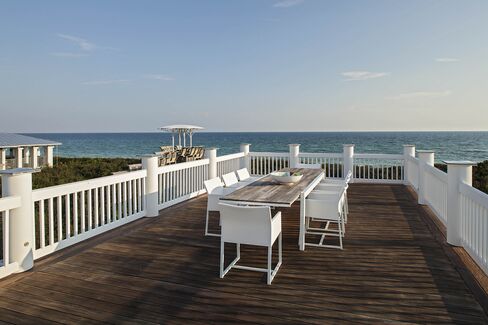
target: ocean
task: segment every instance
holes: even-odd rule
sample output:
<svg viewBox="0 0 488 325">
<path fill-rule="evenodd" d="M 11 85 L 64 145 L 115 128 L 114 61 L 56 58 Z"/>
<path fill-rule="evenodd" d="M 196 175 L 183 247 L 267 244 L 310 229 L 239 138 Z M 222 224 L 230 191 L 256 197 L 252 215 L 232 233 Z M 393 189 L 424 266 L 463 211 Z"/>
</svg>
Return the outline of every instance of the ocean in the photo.
<svg viewBox="0 0 488 325">
<path fill-rule="evenodd" d="M 488 132 L 247 132 L 223 133 L 200 132 L 193 135 L 193 144 L 219 148 L 218 155 L 223 155 L 238 152 L 240 143 L 251 143 L 251 151 L 263 151 L 286 152 L 290 143 L 299 143 L 301 152 L 342 152 L 342 144 L 355 144 L 355 153 L 382 153 L 401 154 L 403 144 L 415 144 L 417 149 L 423 149 L 434 150 L 436 154 L 436 161 L 447 160 L 468 160 L 479 161 L 488 160 Z M 155 133 L 28 133 L 32 136 L 57 141 L 63 144 L 56 149 L 55 154 L 64 157 L 138 157 L 142 155 L 159 151 L 159 146 L 171 144 L 171 134 L 158 132 Z"/>
</svg>

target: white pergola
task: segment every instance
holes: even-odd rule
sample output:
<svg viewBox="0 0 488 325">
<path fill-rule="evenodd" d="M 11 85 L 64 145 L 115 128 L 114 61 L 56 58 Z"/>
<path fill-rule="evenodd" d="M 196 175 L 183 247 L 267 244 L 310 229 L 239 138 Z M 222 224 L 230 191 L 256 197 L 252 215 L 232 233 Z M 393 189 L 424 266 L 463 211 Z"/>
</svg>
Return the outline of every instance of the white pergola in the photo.
<svg viewBox="0 0 488 325">
<path fill-rule="evenodd" d="M 186 125 L 180 124 L 182 125 L 171 125 L 160 127 L 159 129 L 163 131 L 170 132 L 172 133 L 172 146 L 175 146 L 175 135 L 178 134 L 178 145 L 182 147 L 182 134 L 183 136 L 183 146 L 186 147 L 186 136 L 188 133 L 189 137 L 189 141 L 190 141 L 189 145 L 192 146 L 192 137 L 194 132 L 198 130 L 203 130 L 204 128 L 199 126 L 191 125 Z"/>
</svg>

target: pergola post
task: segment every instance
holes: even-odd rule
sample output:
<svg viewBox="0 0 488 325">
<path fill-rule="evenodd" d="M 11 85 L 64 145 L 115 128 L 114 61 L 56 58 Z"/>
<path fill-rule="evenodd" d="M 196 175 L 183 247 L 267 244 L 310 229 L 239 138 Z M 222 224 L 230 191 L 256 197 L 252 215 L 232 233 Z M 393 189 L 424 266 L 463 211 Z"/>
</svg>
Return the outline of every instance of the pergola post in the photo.
<svg viewBox="0 0 488 325">
<path fill-rule="evenodd" d="M 174 148 L 175 144 L 175 136 L 173 132 L 172 134 L 172 145 Z"/>
<path fill-rule="evenodd" d="M 38 167 L 38 157 L 39 147 L 35 146 L 33 147 L 31 147 L 31 162 L 30 164 L 33 169 L 39 168 Z"/>
<path fill-rule="evenodd" d="M 24 147 L 24 151 L 23 164 L 27 166 L 29 166 L 31 155 L 31 147 Z"/>
<path fill-rule="evenodd" d="M 422 204 L 426 204 L 425 192 L 426 184 L 425 176 L 426 174 L 426 166 L 434 166 L 434 152 L 429 150 L 418 150 L 419 167 L 418 186 L 419 186 L 418 193 L 418 203 L 424 205 Z"/>
<path fill-rule="evenodd" d="M 21 147 L 17 147 L 16 150 L 15 158 L 16 160 L 16 167 L 18 168 L 22 168 L 23 166 L 23 156 L 22 151 L 23 153 L 23 148 Z"/>
<path fill-rule="evenodd" d="M 2 170 L 6 169 L 6 150 L 8 149 L 2 148 L 0 150 L 0 170 Z"/>
<path fill-rule="evenodd" d="M 13 196 L 21 197 L 21 206 L 10 211 L 9 226 L 8 232 L 9 236 L 9 248 L 10 262 L 17 262 L 19 268 L 18 272 L 23 272 L 32 268 L 34 261 L 33 257 L 34 241 L 34 226 L 32 192 L 32 177 L 33 169 L 10 169 L 0 172 L 2 176 L 2 192 L 4 197 Z"/>
<path fill-rule="evenodd" d="M 45 164 L 49 167 L 53 167 L 53 152 L 54 146 L 46 146 L 45 149 L 45 160 L 46 158 Z"/>
<path fill-rule="evenodd" d="M 472 167 L 476 163 L 469 161 L 444 161 L 447 165 L 448 182 L 447 205 L 448 203 L 447 214 L 447 242 L 452 245 L 457 246 L 462 246 L 461 237 L 461 202 L 459 185 L 462 181 L 468 185 L 472 186 Z"/>
<path fill-rule="evenodd" d="M 190 147 L 192 147 L 193 146 L 192 141 L 193 130 L 192 132 L 191 129 L 189 133 Z"/>
</svg>

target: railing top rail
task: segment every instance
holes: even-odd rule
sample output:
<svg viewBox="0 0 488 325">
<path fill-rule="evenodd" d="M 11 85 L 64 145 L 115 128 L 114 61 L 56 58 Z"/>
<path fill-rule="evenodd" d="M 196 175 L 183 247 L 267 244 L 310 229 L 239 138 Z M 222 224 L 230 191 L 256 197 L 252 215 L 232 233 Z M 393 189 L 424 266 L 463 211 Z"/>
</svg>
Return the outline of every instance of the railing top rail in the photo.
<svg viewBox="0 0 488 325">
<path fill-rule="evenodd" d="M 65 184 L 43 188 L 35 190 L 34 189 L 32 193 L 34 201 L 50 198 L 56 196 L 64 195 L 77 192 L 91 189 L 123 182 L 146 177 L 148 171 L 144 170 L 140 170 L 138 171 L 128 172 L 126 173 L 103 177 L 82 181 Z"/>
<path fill-rule="evenodd" d="M 426 165 L 425 168 L 426 171 L 432 175 L 437 178 L 441 181 L 447 184 L 448 180 L 448 177 L 447 173 L 444 172 L 435 167 L 430 165 Z"/>
<path fill-rule="evenodd" d="M 289 152 L 250 152 L 249 154 L 250 156 L 259 157 L 289 157 Z"/>
<path fill-rule="evenodd" d="M 320 158 L 343 158 L 343 154 L 341 153 L 299 153 L 299 157 L 303 157 Z"/>
<path fill-rule="evenodd" d="M 418 158 L 411 156 L 407 156 L 407 160 L 413 163 L 418 165 L 420 160 Z"/>
<path fill-rule="evenodd" d="M 373 159 L 392 160 L 403 160 L 404 158 L 404 156 L 399 154 L 384 154 L 364 153 L 355 153 L 354 156 L 354 158 L 363 159 Z"/>
<path fill-rule="evenodd" d="M 17 208 L 21 206 L 21 198 L 17 196 L 8 196 L 10 197 L 6 197 L 0 198 L 0 212 Z"/>
<path fill-rule="evenodd" d="M 158 167 L 158 174 L 175 171 L 178 170 L 183 170 L 189 168 L 201 166 L 210 164 L 209 163 L 209 159 L 202 159 L 194 161 L 193 161 L 162 166 Z"/>
<path fill-rule="evenodd" d="M 218 162 L 223 161 L 240 158 L 245 156 L 246 155 L 242 152 L 237 153 L 231 154 L 220 156 L 216 157 L 216 161 Z"/>
<path fill-rule="evenodd" d="M 461 182 L 459 186 L 459 189 L 461 193 L 469 198 L 486 209 L 488 209 L 488 194 L 485 193 L 463 182 Z"/>
</svg>

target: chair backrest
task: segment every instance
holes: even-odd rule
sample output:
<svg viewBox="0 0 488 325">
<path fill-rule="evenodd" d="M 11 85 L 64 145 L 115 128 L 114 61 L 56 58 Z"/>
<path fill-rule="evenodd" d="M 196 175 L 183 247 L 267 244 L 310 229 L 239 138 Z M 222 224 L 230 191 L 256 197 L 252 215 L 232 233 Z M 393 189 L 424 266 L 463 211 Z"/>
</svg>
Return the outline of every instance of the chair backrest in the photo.
<svg viewBox="0 0 488 325">
<path fill-rule="evenodd" d="M 269 206 L 238 206 L 220 203 L 221 237 L 222 241 L 237 243 L 255 245 L 261 245 L 265 246 L 270 245 L 272 239 L 271 236 L 271 211 Z"/>
<path fill-rule="evenodd" d="M 314 169 L 322 169 L 322 164 L 303 164 L 301 163 L 297 165 L 297 168 Z"/>
<path fill-rule="evenodd" d="M 220 188 L 222 187 L 222 183 L 219 177 L 215 177 L 217 178 L 214 178 L 204 181 L 204 185 L 206 190 L 208 194 L 212 194 L 212 193 L 216 188 Z"/>
<path fill-rule="evenodd" d="M 241 181 L 248 179 L 251 177 L 249 173 L 247 168 L 243 168 L 236 171 L 236 172 L 239 179 Z"/>
<path fill-rule="evenodd" d="M 238 183 L 239 181 L 237 178 L 235 173 L 233 172 L 230 173 L 222 175 L 222 178 L 226 187 L 234 185 Z"/>
</svg>

